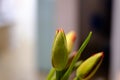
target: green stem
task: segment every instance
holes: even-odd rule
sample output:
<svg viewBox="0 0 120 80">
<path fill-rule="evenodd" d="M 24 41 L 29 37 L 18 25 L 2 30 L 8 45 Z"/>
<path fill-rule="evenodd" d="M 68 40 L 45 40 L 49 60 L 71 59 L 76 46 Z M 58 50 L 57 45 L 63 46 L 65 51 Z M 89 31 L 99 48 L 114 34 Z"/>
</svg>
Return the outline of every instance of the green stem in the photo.
<svg viewBox="0 0 120 80">
<path fill-rule="evenodd" d="M 56 80 L 60 80 L 62 75 L 62 71 L 56 71 Z"/>
<path fill-rule="evenodd" d="M 52 80 L 56 80 L 56 76 L 55 75 L 50 79 Z"/>
<path fill-rule="evenodd" d="M 47 80 L 51 80 L 54 75 L 55 71 L 54 67 L 53 69 L 52 67 L 47 77 Z"/>
</svg>

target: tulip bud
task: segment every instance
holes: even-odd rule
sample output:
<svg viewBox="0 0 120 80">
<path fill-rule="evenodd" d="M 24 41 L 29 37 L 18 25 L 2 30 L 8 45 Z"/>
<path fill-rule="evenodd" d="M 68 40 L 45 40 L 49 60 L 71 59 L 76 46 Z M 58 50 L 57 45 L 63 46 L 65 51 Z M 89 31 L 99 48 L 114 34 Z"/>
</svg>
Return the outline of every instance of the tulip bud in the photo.
<svg viewBox="0 0 120 80">
<path fill-rule="evenodd" d="M 95 73 L 99 67 L 103 59 L 103 52 L 101 52 L 99 53 L 94 55 L 89 58 L 82 63 L 78 68 L 76 74 L 79 79 L 85 80 L 89 80 Z"/>
<path fill-rule="evenodd" d="M 52 50 L 52 66 L 58 71 L 60 71 L 64 69 L 68 61 L 68 57 L 67 48 L 67 43 L 65 34 L 63 30 L 61 29 L 60 29 L 56 31 L 55 39 L 54 40 Z"/>
<path fill-rule="evenodd" d="M 76 33 L 73 31 L 69 32 L 66 36 L 67 42 L 67 46 L 68 54 L 70 54 L 73 48 L 76 38 Z"/>
<path fill-rule="evenodd" d="M 68 58 L 68 62 L 66 66 L 67 69 L 70 65 L 74 57 L 76 56 L 77 52 L 75 50 L 74 52 L 70 54 Z"/>
</svg>

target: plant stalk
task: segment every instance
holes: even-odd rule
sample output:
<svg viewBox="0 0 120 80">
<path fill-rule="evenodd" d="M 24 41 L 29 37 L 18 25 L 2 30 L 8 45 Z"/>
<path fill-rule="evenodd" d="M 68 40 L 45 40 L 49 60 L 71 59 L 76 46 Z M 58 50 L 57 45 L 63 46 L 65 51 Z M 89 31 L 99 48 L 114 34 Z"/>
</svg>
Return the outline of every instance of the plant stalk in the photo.
<svg viewBox="0 0 120 80">
<path fill-rule="evenodd" d="M 53 69 L 52 67 L 47 77 L 47 80 L 51 80 L 54 75 L 55 71 L 54 67 Z"/>
</svg>

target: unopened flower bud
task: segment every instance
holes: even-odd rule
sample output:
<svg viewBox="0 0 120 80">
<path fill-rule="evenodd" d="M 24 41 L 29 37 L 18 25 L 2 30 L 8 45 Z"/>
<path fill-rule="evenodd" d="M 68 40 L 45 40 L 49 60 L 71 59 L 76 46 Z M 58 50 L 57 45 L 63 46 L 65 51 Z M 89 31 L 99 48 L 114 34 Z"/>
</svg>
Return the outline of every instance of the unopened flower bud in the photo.
<svg viewBox="0 0 120 80">
<path fill-rule="evenodd" d="M 60 71 L 64 69 L 68 61 L 68 56 L 67 47 L 67 43 L 65 34 L 63 30 L 61 29 L 60 29 L 56 31 L 55 39 L 54 40 L 52 50 L 52 66 L 58 71 Z"/>
<path fill-rule="evenodd" d="M 89 80 L 95 73 L 99 67 L 103 59 L 103 52 L 99 52 L 101 53 L 98 53 L 92 56 L 83 62 L 78 68 L 76 74 L 79 79 L 85 80 Z"/>
<path fill-rule="evenodd" d="M 70 54 L 68 58 L 68 62 L 66 66 L 67 69 L 70 65 L 74 57 L 76 56 L 77 52 L 75 50 L 74 52 Z"/>
<path fill-rule="evenodd" d="M 73 48 L 76 38 L 76 33 L 73 31 L 69 32 L 66 36 L 67 42 L 67 46 L 68 54 L 70 54 Z"/>
</svg>

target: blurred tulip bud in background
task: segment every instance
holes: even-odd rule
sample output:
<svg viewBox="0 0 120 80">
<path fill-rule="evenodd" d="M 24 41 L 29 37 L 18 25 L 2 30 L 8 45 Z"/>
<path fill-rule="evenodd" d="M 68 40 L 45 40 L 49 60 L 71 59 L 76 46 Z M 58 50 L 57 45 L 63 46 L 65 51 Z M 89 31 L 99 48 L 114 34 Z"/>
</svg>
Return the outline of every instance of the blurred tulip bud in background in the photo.
<svg viewBox="0 0 120 80">
<path fill-rule="evenodd" d="M 67 46 L 68 54 L 70 54 L 73 48 L 76 38 L 76 33 L 73 31 L 69 32 L 66 36 L 67 42 Z"/>
<path fill-rule="evenodd" d="M 68 58 L 68 63 L 67 63 L 66 67 L 67 69 L 70 65 L 74 57 L 76 56 L 77 52 L 75 51 L 71 53 Z"/>
</svg>

